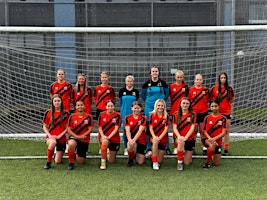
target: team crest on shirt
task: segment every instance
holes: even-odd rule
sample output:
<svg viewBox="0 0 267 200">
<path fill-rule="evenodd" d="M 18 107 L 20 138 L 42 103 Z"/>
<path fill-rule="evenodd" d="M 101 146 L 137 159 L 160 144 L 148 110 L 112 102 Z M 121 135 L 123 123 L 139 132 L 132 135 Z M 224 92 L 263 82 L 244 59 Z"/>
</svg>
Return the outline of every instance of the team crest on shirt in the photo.
<svg viewBox="0 0 267 200">
<path fill-rule="evenodd" d="M 132 95 L 135 96 L 136 96 L 136 92 L 132 92 Z"/>
<path fill-rule="evenodd" d="M 84 120 L 84 124 L 88 124 L 88 120 Z"/>
<path fill-rule="evenodd" d="M 67 86 L 64 86 L 64 90 L 68 90 Z"/>
<path fill-rule="evenodd" d="M 77 124 L 77 120 L 76 121 L 75 119 L 74 124 Z"/>
<path fill-rule="evenodd" d="M 166 122 L 165 118 L 163 121 L 162 119 L 162 124 L 165 124 Z"/>
<path fill-rule="evenodd" d="M 182 91 L 185 92 L 185 88 L 182 88 Z"/>
<path fill-rule="evenodd" d="M 106 122 L 108 120 L 105 118 L 103 118 L 103 121 Z"/>
<path fill-rule="evenodd" d="M 133 125 L 133 122 L 131 120 L 130 125 Z"/>
<path fill-rule="evenodd" d="M 78 92 L 77 95 L 80 95 L 80 92 Z"/>
<path fill-rule="evenodd" d="M 174 93 L 176 90 L 176 88 L 173 88 Z"/>
<path fill-rule="evenodd" d="M 138 125 L 142 124 L 142 121 L 140 119 L 138 122 Z"/>
<path fill-rule="evenodd" d="M 202 91 L 202 94 L 205 95 L 207 93 L 204 91 Z"/>
<path fill-rule="evenodd" d="M 222 121 L 220 119 L 217 124 L 221 126 L 222 125 Z"/>
<path fill-rule="evenodd" d="M 195 95 L 196 93 L 194 90 L 193 94 Z"/>
<path fill-rule="evenodd" d="M 101 93 L 101 90 L 98 90 L 98 93 Z"/>
<path fill-rule="evenodd" d="M 213 122 L 211 121 L 209 121 L 209 124 L 213 124 Z"/>
<path fill-rule="evenodd" d="M 113 118 L 112 121 L 112 123 L 116 123 L 116 118 Z"/>
<path fill-rule="evenodd" d="M 56 90 L 58 90 L 58 87 L 55 87 Z"/>
<path fill-rule="evenodd" d="M 110 93 L 110 90 L 105 91 L 108 93 Z"/>
<path fill-rule="evenodd" d="M 189 122 L 191 122 L 191 117 L 187 117 L 186 121 Z"/>
<path fill-rule="evenodd" d="M 123 92 L 124 97 L 126 94 L 126 92 Z"/>
<path fill-rule="evenodd" d="M 151 87 L 151 83 L 148 83 L 148 87 Z"/>
<path fill-rule="evenodd" d="M 155 118 L 154 123 L 157 123 L 157 119 L 156 120 Z"/>
</svg>

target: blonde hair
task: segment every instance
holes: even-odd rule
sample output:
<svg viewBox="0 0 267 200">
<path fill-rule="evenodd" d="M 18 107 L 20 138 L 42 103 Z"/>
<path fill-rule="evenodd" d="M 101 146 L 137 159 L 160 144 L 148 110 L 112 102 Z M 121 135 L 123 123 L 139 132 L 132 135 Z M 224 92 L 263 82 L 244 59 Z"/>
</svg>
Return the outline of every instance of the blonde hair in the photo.
<svg viewBox="0 0 267 200">
<path fill-rule="evenodd" d="M 103 75 L 107 75 L 109 78 L 109 75 L 107 71 L 102 71 L 100 75 L 100 76 Z"/>
<path fill-rule="evenodd" d="M 185 83 L 184 76 L 184 72 L 181 70 L 177 70 L 175 73 L 175 78 L 176 76 L 176 75 L 180 73 L 181 75 L 182 73 L 183 78 L 182 83 L 186 84 Z"/>
<path fill-rule="evenodd" d="M 163 99 L 159 99 L 157 100 L 156 100 L 154 104 L 154 108 L 152 112 L 149 113 L 152 114 L 156 114 L 157 113 L 156 109 L 157 111 L 157 104 L 160 102 L 162 102 L 164 106 L 164 112 L 163 110 L 164 119 L 167 119 L 167 115 L 166 104 L 164 100 Z"/>
<path fill-rule="evenodd" d="M 203 81 L 203 76 L 200 74 L 196 74 L 194 78 L 194 81 L 198 75 L 199 76 L 202 78 Z"/>
<path fill-rule="evenodd" d="M 127 78 L 131 78 L 134 82 L 134 76 L 130 75 L 127 75 L 125 79 L 126 82 Z"/>
</svg>

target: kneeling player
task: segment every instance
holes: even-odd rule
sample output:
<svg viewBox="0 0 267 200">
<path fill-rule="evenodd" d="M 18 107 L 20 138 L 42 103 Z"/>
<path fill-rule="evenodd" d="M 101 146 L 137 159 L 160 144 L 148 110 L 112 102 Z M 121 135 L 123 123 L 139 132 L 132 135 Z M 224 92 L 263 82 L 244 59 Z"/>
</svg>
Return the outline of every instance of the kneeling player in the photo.
<svg viewBox="0 0 267 200">
<path fill-rule="evenodd" d="M 193 152 L 195 145 L 195 132 L 194 132 L 196 124 L 196 115 L 193 111 L 190 101 L 188 97 L 184 97 L 180 102 L 180 105 L 177 112 L 174 113 L 173 122 L 173 133 L 174 133 L 173 137 L 174 141 L 177 145 L 177 159 L 178 161 L 177 166 L 177 170 L 182 172 L 183 168 L 183 162 L 185 163 L 184 164 L 188 165 L 192 162 L 192 158 Z"/>
<path fill-rule="evenodd" d="M 63 156 L 66 146 L 66 137 L 65 135 L 67 131 L 66 126 L 68 121 L 69 115 L 68 111 L 64 111 L 63 101 L 61 96 L 58 94 L 54 94 L 51 100 L 51 109 L 47 110 L 44 117 L 43 122 L 43 129 L 46 134 L 47 154 L 47 162 L 45 166 L 44 165 L 44 169 L 49 169 L 51 166 L 52 158 L 54 154 L 54 150 L 56 147 L 55 163 L 60 164 L 62 161 Z"/>
<path fill-rule="evenodd" d="M 145 160 L 146 140 L 146 134 L 145 130 L 146 126 L 146 120 L 145 116 L 141 114 L 141 110 L 142 108 L 141 104 L 136 101 L 134 101 L 132 105 L 132 109 L 133 113 L 129 115 L 127 115 L 125 119 L 124 124 L 125 129 L 128 142 L 127 143 L 127 148 L 129 159 L 127 166 L 130 167 L 133 165 L 133 161 L 135 152 L 136 149 L 136 162 L 139 164 L 143 164 Z"/>
<path fill-rule="evenodd" d="M 100 169 L 105 170 L 106 168 L 106 162 L 107 158 L 110 163 L 114 163 L 116 160 L 116 155 L 120 148 L 120 140 L 119 129 L 121 125 L 121 115 L 117 112 L 115 110 L 115 102 L 112 100 L 108 100 L 106 103 L 106 111 L 102 112 L 99 117 L 98 122 L 98 130 L 101 136 L 101 162 Z"/>
<path fill-rule="evenodd" d="M 203 165 L 203 169 L 207 170 L 211 167 L 210 163 L 212 160 L 214 165 L 220 165 L 221 153 L 222 138 L 226 133 L 226 121 L 227 121 L 226 117 L 225 117 L 219 113 L 219 103 L 215 100 L 213 100 L 210 104 L 211 114 L 205 117 L 203 125 L 203 136 L 202 141 L 204 145 L 208 148 L 207 153 L 206 163 Z"/>
<path fill-rule="evenodd" d="M 85 113 L 84 108 L 84 103 L 81 101 L 77 101 L 76 104 L 76 108 L 77 112 L 70 116 L 68 126 L 68 132 L 70 136 L 68 142 L 68 150 L 69 164 L 68 169 L 73 171 L 74 167 L 74 161 L 75 155 L 76 153 L 76 158 L 79 164 L 84 164 L 86 160 L 86 154 L 88 150 L 88 146 L 90 141 L 90 132 L 91 134 L 93 128 L 93 124 L 94 124 L 92 115 Z"/>
</svg>

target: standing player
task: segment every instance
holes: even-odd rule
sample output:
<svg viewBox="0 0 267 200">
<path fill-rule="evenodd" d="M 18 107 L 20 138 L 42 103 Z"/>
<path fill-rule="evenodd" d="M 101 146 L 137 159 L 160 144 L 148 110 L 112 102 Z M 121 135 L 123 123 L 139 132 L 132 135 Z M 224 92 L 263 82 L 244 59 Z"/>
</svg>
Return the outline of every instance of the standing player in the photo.
<svg viewBox="0 0 267 200">
<path fill-rule="evenodd" d="M 100 76 L 101 80 L 101 84 L 96 86 L 94 91 L 94 95 L 93 95 L 96 108 L 96 119 L 98 119 L 100 113 L 104 111 L 106 111 L 106 103 L 108 100 L 112 100 L 115 101 L 116 99 L 115 91 L 114 90 L 112 86 L 108 85 L 109 77 L 109 76 L 108 72 L 104 71 L 103 71 Z"/>
<path fill-rule="evenodd" d="M 202 124 L 204 119 L 208 114 L 209 93 L 209 91 L 206 87 L 202 85 L 203 83 L 203 78 L 201 74 L 196 74 L 194 80 L 194 86 L 190 88 L 188 97 L 190 99 L 193 110 L 196 114 L 196 121 L 198 125 L 196 129 L 196 133 L 199 132 L 201 136 L 203 133 L 202 128 Z M 202 146 L 203 150 L 203 155 L 206 155 L 207 150 L 205 146 L 204 145 Z"/>
<path fill-rule="evenodd" d="M 132 114 L 126 116 L 124 121 L 127 139 L 128 139 L 127 146 L 128 153 L 129 159 L 127 166 L 130 167 L 133 165 L 134 155 L 136 149 L 136 162 L 139 164 L 143 164 L 145 160 L 146 140 L 146 134 L 145 130 L 146 126 L 146 117 L 141 114 L 141 110 L 142 108 L 141 104 L 136 101 L 135 100 L 132 104 Z"/>
<path fill-rule="evenodd" d="M 96 109 L 96 117 L 97 121 L 101 112 L 106 111 L 106 104 L 108 100 L 113 100 L 115 103 L 116 97 L 115 92 L 113 88 L 109 84 L 108 86 L 109 76 L 108 72 L 104 71 L 100 74 L 101 84 L 96 86 L 94 92 L 93 98 L 95 103 Z M 100 154 L 101 143 L 100 140 L 100 135 L 98 135 L 99 151 Z"/>
<path fill-rule="evenodd" d="M 134 101 L 138 101 L 139 97 L 139 92 L 138 90 L 134 88 L 134 77 L 130 75 L 128 75 L 125 79 L 125 87 L 124 87 L 119 91 L 120 105 L 120 112 L 122 116 L 122 121 L 124 121 L 125 117 L 133 112 L 131 108 Z M 123 134 L 124 146 L 124 155 L 128 155 L 127 148 L 127 139 L 126 134 Z M 124 130 L 124 123 L 122 123 L 122 127 Z M 125 133 L 125 130 L 124 131 Z"/>
<path fill-rule="evenodd" d="M 203 125 L 203 136 L 202 141 L 205 146 L 208 147 L 207 154 L 206 162 L 203 166 L 203 169 L 208 170 L 211 166 L 210 162 L 213 161 L 213 164 L 217 166 L 218 165 L 220 164 L 221 154 L 222 137 L 225 135 L 227 130 L 226 125 L 227 121 L 226 117 L 219 113 L 219 102 L 215 100 L 212 100 L 210 104 L 211 114 L 205 117 Z"/>
<path fill-rule="evenodd" d="M 77 112 L 71 115 L 69 119 L 68 126 L 68 132 L 70 136 L 68 142 L 68 152 L 69 164 L 68 169 L 73 171 L 74 167 L 74 162 L 75 156 L 76 154 L 76 160 L 77 160 L 79 164 L 84 164 L 86 160 L 86 153 L 87 153 L 90 140 L 90 134 L 92 131 L 94 124 L 92 115 L 85 113 L 84 108 L 85 107 L 83 101 L 80 100 L 76 102 L 76 108 Z"/>
<path fill-rule="evenodd" d="M 88 86 L 87 78 L 86 75 L 82 74 L 79 74 L 77 77 L 76 87 L 72 89 L 72 97 L 71 95 L 72 102 L 74 106 L 75 109 L 76 107 L 76 102 L 80 100 L 84 102 L 84 111 L 89 114 L 92 114 L 91 110 L 92 108 L 92 91 L 91 87 Z M 74 111 L 77 112 L 77 110 Z"/>
<path fill-rule="evenodd" d="M 107 157 L 110 163 L 114 163 L 116 160 L 116 155 L 120 148 L 120 140 L 119 129 L 121 125 L 121 115 L 117 112 L 115 110 L 115 102 L 112 100 L 108 100 L 106 103 L 106 108 L 107 110 L 101 113 L 100 114 L 98 121 L 98 130 L 100 134 L 101 138 L 101 162 L 100 169 L 104 170 L 105 168 L 106 170 L 106 161 Z M 109 155 L 107 155 L 108 153 L 108 148 L 109 150 Z"/>
<path fill-rule="evenodd" d="M 153 65 L 150 69 L 150 79 L 143 84 L 141 91 L 141 96 L 145 103 L 145 115 L 148 120 L 149 118 L 150 112 L 154 109 L 154 105 L 157 100 L 160 99 L 167 100 L 169 95 L 169 91 L 167 83 L 159 78 L 159 71 L 158 67 L 154 66 Z M 147 148 L 147 155 L 151 154 L 151 144 L 149 140 L 148 139 Z M 149 127 L 147 127 L 147 135 L 150 136 L 149 129 Z M 172 153 L 171 152 L 167 146 L 168 155 Z"/>
<path fill-rule="evenodd" d="M 68 111 L 64 111 L 64 109 L 63 102 L 61 96 L 57 94 L 55 94 L 51 99 L 51 109 L 47 110 L 45 113 L 43 121 L 43 129 L 46 134 L 46 143 L 48 147 L 47 150 L 47 162 L 45 166 L 44 165 L 44 169 L 49 169 L 51 166 L 52 158 L 54 154 L 55 147 L 57 147 L 56 150 L 55 163 L 58 164 L 62 162 L 62 158 L 66 147 L 66 137 L 65 135 L 67 131 L 66 126 L 68 121 L 69 115 Z"/>
<path fill-rule="evenodd" d="M 229 142 L 230 136 L 229 129 L 231 121 L 232 105 L 232 104 L 234 101 L 235 96 L 234 95 L 234 91 L 232 87 L 228 84 L 228 78 L 226 73 L 224 72 L 223 72 L 219 74 L 218 79 L 218 84 L 214 85 L 211 89 L 210 92 L 210 96 L 211 100 L 218 100 L 220 109 L 219 112 L 224 115 L 227 119 L 226 127 L 227 129 L 226 133 L 224 137 L 224 156 L 228 156 L 229 154 Z"/>
<path fill-rule="evenodd" d="M 175 112 L 173 119 L 173 130 L 174 134 L 173 136 L 174 140 L 178 147 L 177 158 L 178 162 L 177 166 L 177 170 L 182 171 L 183 169 L 183 162 L 187 165 L 188 165 L 192 162 L 192 158 L 193 152 L 195 145 L 195 135 L 196 117 L 195 113 L 193 111 L 190 101 L 188 97 L 184 97 L 180 102 L 180 104 L 179 108 L 177 112 Z"/>
<path fill-rule="evenodd" d="M 171 121 L 174 114 L 179 108 L 180 102 L 183 97 L 187 97 L 189 92 L 189 88 L 184 79 L 184 75 L 183 71 L 179 70 L 175 72 L 175 81 L 174 83 L 170 85 L 170 89 L 169 93 L 170 93 L 171 106 L 170 111 Z M 177 155 L 177 145 L 174 141 L 174 150 L 173 154 Z"/>
<path fill-rule="evenodd" d="M 170 118 L 166 110 L 166 104 L 164 100 L 160 99 L 159 99 L 155 102 L 154 109 L 150 114 L 149 123 L 149 129 L 151 134 L 150 141 L 152 144 L 152 154 L 151 156 L 153 164 L 153 169 L 155 170 L 159 170 L 159 165 L 163 160 L 165 152 L 165 149 L 168 142 L 168 130 L 169 126 Z"/>
<path fill-rule="evenodd" d="M 70 103 L 71 99 L 72 87 L 70 83 L 65 80 L 65 75 L 66 77 L 65 71 L 61 69 L 60 68 L 57 72 L 57 80 L 52 85 L 51 83 L 50 90 L 50 97 L 52 98 L 54 94 L 59 94 L 62 98 L 65 111 L 66 109 L 69 113 L 70 111 Z"/>
</svg>

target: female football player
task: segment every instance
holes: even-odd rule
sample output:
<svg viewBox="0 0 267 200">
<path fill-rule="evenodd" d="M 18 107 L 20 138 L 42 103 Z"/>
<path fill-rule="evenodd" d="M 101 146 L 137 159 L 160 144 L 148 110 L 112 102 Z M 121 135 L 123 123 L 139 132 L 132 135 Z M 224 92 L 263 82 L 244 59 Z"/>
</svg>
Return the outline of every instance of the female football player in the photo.
<svg viewBox="0 0 267 200">
<path fill-rule="evenodd" d="M 178 147 L 177 158 L 178 161 L 177 168 L 179 171 L 183 170 L 183 162 L 185 163 L 184 164 L 188 165 L 192 162 L 192 158 L 193 152 L 195 145 L 195 135 L 196 117 L 195 113 L 193 111 L 190 101 L 188 97 L 184 97 L 180 102 L 180 104 L 179 108 L 177 112 L 175 112 L 173 119 L 173 131 L 174 133 L 173 138 Z"/>
<path fill-rule="evenodd" d="M 99 117 L 98 122 L 98 130 L 100 134 L 101 138 L 100 137 L 101 147 L 101 162 L 100 169 L 105 170 L 106 168 L 106 162 L 107 158 L 110 163 L 114 163 L 116 160 L 116 155 L 120 148 L 120 140 L 119 129 L 121 125 L 121 115 L 117 112 L 115 110 L 115 102 L 112 100 L 108 100 L 106 103 L 106 111 L 102 112 Z"/>
<path fill-rule="evenodd" d="M 139 164 L 143 164 L 145 160 L 146 140 L 146 134 L 145 130 L 146 126 L 146 120 L 145 116 L 141 114 L 141 110 L 142 108 L 141 104 L 136 101 L 135 100 L 132 104 L 132 114 L 126 116 L 124 121 L 127 139 L 128 139 L 127 146 L 129 160 L 127 166 L 130 167 L 133 165 L 133 161 L 136 150 L 136 162 Z"/>
<path fill-rule="evenodd" d="M 55 162 L 56 163 L 58 164 L 62 162 L 62 158 L 66 147 L 66 137 L 65 135 L 67 131 L 67 127 L 66 126 L 68 121 L 69 115 L 68 111 L 64 111 L 63 101 L 61 96 L 58 94 L 54 94 L 51 100 L 51 109 L 47 110 L 45 113 L 43 121 L 43 129 L 46 135 L 47 153 L 47 162 L 45 166 L 43 167 L 48 170 L 51 166 L 52 158 L 54 154 L 55 147 L 56 147 L 56 151 Z"/>
<path fill-rule="evenodd" d="M 227 129 L 226 125 L 227 121 L 226 117 L 219 113 L 219 102 L 216 100 L 212 100 L 210 104 L 211 114 L 205 117 L 203 124 L 203 134 L 202 143 L 208 148 L 207 151 L 206 163 L 203 165 L 203 169 L 208 170 L 211 166 L 211 162 L 212 160 L 214 165 L 220 165 L 221 153 L 222 138 L 226 133 Z"/>
</svg>

